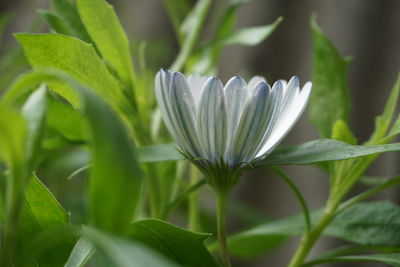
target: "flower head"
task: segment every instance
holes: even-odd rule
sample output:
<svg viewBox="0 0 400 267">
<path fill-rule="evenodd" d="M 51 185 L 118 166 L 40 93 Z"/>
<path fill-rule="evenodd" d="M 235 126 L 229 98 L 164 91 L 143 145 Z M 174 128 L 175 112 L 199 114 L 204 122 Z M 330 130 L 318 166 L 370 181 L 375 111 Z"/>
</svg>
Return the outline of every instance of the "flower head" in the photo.
<svg viewBox="0 0 400 267">
<path fill-rule="evenodd" d="M 247 84 L 241 77 L 232 77 L 224 86 L 218 78 L 193 75 L 186 77 L 179 72 L 173 73 L 168 70 L 160 70 L 156 76 L 155 83 L 157 100 L 165 123 L 170 133 L 176 141 L 181 151 L 204 172 L 215 176 L 215 172 L 222 173 L 226 170 L 236 173 L 253 161 L 265 157 L 284 138 L 303 112 L 309 98 L 312 84 L 308 81 L 300 91 L 299 78 L 294 77 L 288 82 L 281 80 L 275 82 L 271 88 L 264 78 L 255 75 Z"/>
</svg>

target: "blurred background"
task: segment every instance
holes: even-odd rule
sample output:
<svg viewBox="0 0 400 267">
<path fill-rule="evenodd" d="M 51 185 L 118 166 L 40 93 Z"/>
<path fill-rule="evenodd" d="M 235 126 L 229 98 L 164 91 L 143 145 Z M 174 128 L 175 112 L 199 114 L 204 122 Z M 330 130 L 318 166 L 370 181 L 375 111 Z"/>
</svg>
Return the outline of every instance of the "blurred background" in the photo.
<svg viewBox="0 0 400 267">
<path fill-rule="evenodd" d="M 230 46 L 224 50 L 219 65 L 220 76 L 225 83 L 230 76 L 241 75 L 248 78 L 253 75 L 264 75 L 270 83 L 280 79 L 289 79 L 294 75 L 298 75 L 303 83 L 310 80 L 312 69 L 312 47 L 309 20 L 312 13 L 317 14 L 317 20 L 320 26 L 330 38 L 342 56 L 350 56 L 354 59 L 350 66 L 348 78 L 352 101 L 351 126 L 360 143 L 368 138 L 374 127 L 374 117 L 381 112 L 400 68 L 400 0 L 383 0 L 377 1 L 357 0 L 254 0 L 240 8 L 236 27 L 263 25 L 271 23 L 279 16 L 283 16 L 284 20 L 275 32 L 259 46 L 253 47 Z M 244 177 L 234 193 L 234 200 L 230 210 L 231 216 L 229 230 L 233 232 L 240 229 L 249 222 L 283 217 L 295 214 L 300 211 L 296 201 L 291 192 L 283 182 L 266 170 L 250 173 Z M 115 7 L 128 34 L 134 44 L 138 44 L 138 40 L 146 40 L 156 53 L 152 53 L 149 58 L 164 68 L 168 67 L 177 53 L 177 45 L 171 24 L 161 0 L 109 0 Z M 0 5 L 0 14 L 8 11 L 12 13 L 12 22 L 7 27 L 1 50 L 6 51 L 7 47 L 17 46 L 11 33 L 29 31 L 48 31 L 36 13 L 36 9 L 49 9 L 49 0 L 1 0 Z M 303 193 L 311 209 L 322 207 L 327 195 L 328 181 L 325 173 L 310 167 L 287 167 L 286 171 Z M 299 240 L 293 239 L 273 253 L 265 255 L 245 264 L 237 261 L 234 266 L 284 266 L 296 247 Z M 398 175 L 400 170 L 398 154 L 390 153 L 379 159 L 369 171 L 369 175 L 390 176 Z M 283 144 L 294 144 L 316 139 L 318 135 L 305 114 Z M 221 12 L 221 7 L 227 4 L 228 0 L 214 1 L 214 7 L 208 19 L 204 40 Z M 20 53 L 14 51 L 7 56 L 19 62 L 14 73 L 18 73 L 28 67 Z M 323 238 L 318 244 L 313 253 L 338 245 L 338 240 Z M 399 190 L 388 190 L 382 195 L 396 202 L 400 201 Z M 213 198 L 206 192 L 202 204 L 205 209 L 213 209 Z M 340 266 L 383 266 L 378 264 L 340 264 Z M 1 77 L 0 84 L 6 84 L 11 77 Z M 0 77 L 6 68 L 4 63 L 0 68 Z M 238 210 L 242 205 L 246 207 L 246 214 Z"/>
</svg>

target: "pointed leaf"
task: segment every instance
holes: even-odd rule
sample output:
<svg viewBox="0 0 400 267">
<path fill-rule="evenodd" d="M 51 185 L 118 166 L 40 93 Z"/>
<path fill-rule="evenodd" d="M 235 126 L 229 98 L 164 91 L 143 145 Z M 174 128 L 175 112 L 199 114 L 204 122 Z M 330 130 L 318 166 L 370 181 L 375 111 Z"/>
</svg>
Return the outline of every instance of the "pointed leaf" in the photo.
<svg viewBox="0 0 400 267">
<path fill-rule="evenodd" d="M 322 139 L 308 142 L 303 144 L 293 146 L 278 148 L 264 159 L 260 160 L 255 163 L 256 166 L 265 165 L 304 165 L 317 163 L 327 161 L 334 161 L 355 158 L 381 153 L 396 151 L 400 150 L 400 143 L 396 143 L 384 145 L 374 145 L 368 146 L 356 145 L 352 145 L 339 141 L 327 139 Z"/>
<path fill-rule="evenodd" d="M 141 221 L 135 222 L 132 226 L 130 234 L 134 239 L 142 242 L 172 260 L 183 266 L 191 266 L 195 267 L 206 266 L 212 267 L 213 266 L 219 266 L 207 250 L 202 242 L 210 235 L 191 232 L 177 227 L 160 220 L 150 219 L 146 219 Z"/>
<path fill-rule="evenodd" d="M 129 85 L 132 83 L 133 68 L 131 60 L 132 61 L 128 39 L 121 25 L 113 7 L 104 0 L 77 0 L 76 2 L 80 16 L 85 27 L 105 60 L 109 62 L 115 69 L 122 81 Z"/>
<path fill-rule="evenodd" d="M 92 42 L 82 22 L 80 17 L 76 6 L 73 2 L 66 0 L 52 0 L 51 3 L 52 9 L 54 14 L 62 20 L 67 26 L 71 36 L 76 37 L 83 41 L 87 42 L 92 43 Z M 64 33 L 62 32 L 55 31 L 59 33 Z M 57 30 L 54 27 L 53 30 Z"/>
<path fill-rule="evenodd" d="M 55 99 L 54 97 L 48 96 L 48 109 L 47 122 L 49 126 L 60 134 L 65 138 L 72 141 L 81 142 L 85 140 L 84 131 L 84 121 L 82 115 L 69 104 Z M 59 119 L 62 118 L 62 120 Z"/>
<path fill-rule="evenodd" d="M 238 45 L 253 46 L 257 45 L 267 38 L 272 32 L 276 29 L 283 19 L 281 16 L 276 21 L 269 25 L 244 28 L 232 33 L 221 41 L 226 45 Z"/>
<path fill-rule="evenodd" d="M 398 101 L 400 90 L 400 75 L 399 75 L 389 96 L 382 114 L 376 118 L 375 123 L 375 129 L 368 143 L 373 143 L 378 141 L 385 136 L 389 127 L 392 122 Z M 395 121 L 393 127 L 390 131 L 389 135 L 393 137 L 397 134 L 398 130 L 397 131 L 399 121 Z"/>
<path fill-rule="evenodd" d="M 177 146 L 174 142 L 170 144 L 165 144 L 155 145 L 140 147 L 138 149 L 138 157 L 140 162 L 147 162 L 170 161 L 181 160 L 185 157 L 177 150 Z"/>
<path fill-rule="evenodd" d="M 46 231 L 50 231 L 53 229 L 58 229 L 62 227 L 69 227 L 69 216 L 46 186 L 34 175 L 30 180 L 30 181 L 25 193 L 24 205 L 22 210 L 20 227 L 19 229 L 20 233 L 19 235 L 22 244 L 27 245 L 37 236 Z M 45 252 L 44 255 L 37 259 L 36 260 L 44 266 L 58 266 L 64 263 L 73 245 L 73 238 L 65 239 L 56 245 L 52 245 L 51 249 Z M 46 247 L 50 241 L 48 240 L 40 246 Z"/>
<path fill-rule="evenodd" d="M 400 242 L 400 238 L 398 234 L 400 230 L 400 207 L 390 202 L 384 201 L 376 201 L 374 202 L 359 203 L 346 209 L 337 215 L 325 230 L 323 234 L 329 236 L 343 239 L 357 244 L 366 245 L 389 246 L 399 246 Z M 228 238 L 228 247 L 232 254 L 245 258 L 253 257 L 277 247 L 289 237 L 302 234 L 305 228 L 303 214 L 275 221 L 265 223 L 236 234 Z M 311 212 L 312 223 L 316 223 L 322 212 L 321 209 Z M 214 243 L 210 248 L 214 250 L 218 247 Z"/>
<path fill-rule="evenodd" d="M 72 35 L 72 34 L 68 26 L 62 18 L 57 14 L 53 12 L 44 10 L 38 10 L 39 15 L 43 18 L 50 27 L 53 32 L 68 35 Z"/>
<path fill-rule="evenodd" d="M 26 56 L 31 65 L 35 68 L 55 68 L 63 71 L 69 74 L 75 79 L 92 88 L 103 97 L 112 103 L 116 103 L 121 97 L 118 84 L 96 53 L 92 45 L 90 45 L 78 39 L 58 34 L 17 34 L 16 36 L 23 48 Z M 50 85 L 51 89 L 55 91 L 74 105 L 77 105 L 77 100 L 73 93 L 70 89 L 65 87 L 65 84 L 57 83 Z"/>
<path fill-rule="evenodd" d="M 56 80 L 68 84 L 69 88 L 73 88 L 80 98 L 83 106 L 82 111 L 86 119 L 89 134 L 89 138 L 92 161 L 91 175 L 89 181 L 89 204 L 92 223 L 101 228 L 111 232 L 120 233 L 124 233 L 128 228 L 134 215 L 141 191 L 142 172 L 139 167 L 137 159 L 136 150 L 133 141 L 124 124 L 114 110 L 108 104 L 95 94 L 94 90 L 75 80 L 66 73 L 56 70 L 45 69 L 47 70 L 37 70 L 20 79 L 19 85 L 14 88 L 11 95 L 17 96 L 33 83 L 39 83 Z M 112 156 L 112 164 L 110 161 L 110 156 Z"/>
<path fill-rule="evenodd" d="M 176 265 L 160 254 L 138 242 L 130 241 L 102 232 L 93 228 L 85 227 L 82 230 L 82 235 L 95 245 L 96 251 L 93 257 L 98 259 L 99 266 L 132 267 L 141 267 L 145 266 L 160 267 L 176 267 L 180 265 Z"/>
<path fill-rule="evenodd" d="M 339 119 L 348 122 L 350 108 L 349 91 L 347 84 L 347 73 L 349 61 L 341 57 L 333 45 L 316 23 L 316 16 L 311 17 L 311 23 L 313 38 L 313 72 L 312 76 L 313 90 L 310 103 L 310 120 L 318 130 L 322 138 L 330 138 L 333 124 Z"/>
<path fill-rule="evenodd" d="M 90 171 L 89 188 L 89 204 L 92 223 L 98 227 L 111 232 L 118 233 L 122 233 L 126 232 L 133 218 L 139 199 L 141 191 L 142 173 L 139 167 L 134 143 L 125 126 L 114 110 L 99 97 L 95 95 L 93 91 L 76 83 L 75 88 L 79 89 L 84 99 L 84 111 L 89 129 L 90 135 L 89 140 L 91 144 L 90 148 L 92 156 L 92 167 Z M 112 161 L 109 160 L 111 155 Z"/>
<path fill-rule="evenodd" d="M 28 129 L 28 133 L 26 143 L 26 152 L 30 162 L 33 164 L 35 154 L 39 151 L 43 135 L 44 135 L 46 119 L 47 107 L 46 95 L 47 91 L 46 87 L 43 84 L 38 90 L 31 94 L 31 95 L 27 100 L 22 108 L 22 116 L 26 119 Z"/>
<path fill-rule="evenodd" d="M 347 256 L 331 257 L 323 258 L 311 261 L 304 264 L 301 266 L 312 266 L 321 264 L 326 263 L 344 263 L 349 262 L 347 263 L 368 262 L 374 262 L 386 264 L 391 266 L 400 267 L 400 253 L 391 253 L 387 254 L 383 254 L 361 255 L 355 255 Z"/>
</svg>

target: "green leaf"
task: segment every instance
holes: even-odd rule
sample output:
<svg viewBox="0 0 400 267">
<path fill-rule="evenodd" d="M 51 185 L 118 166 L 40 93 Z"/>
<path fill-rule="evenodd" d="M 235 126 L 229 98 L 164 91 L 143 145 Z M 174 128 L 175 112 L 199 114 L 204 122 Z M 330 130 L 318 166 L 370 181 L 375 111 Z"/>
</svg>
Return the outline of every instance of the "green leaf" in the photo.
<svg viewBox="0 0 400 267">
<path fill-rule="evenodd" d="M 121 25 L 113 7 L 104 0 L 77 0 L 77 5 L 80 16 L 89 34 L 105 60 L 109 62 L 115 69 L 122 81 L 123 81 L 128 85 L 132 85 L 133 71 L 132 61 L 128 39 Z"/>
<path fill-rule="evenodd" d="M 0 121 L 0 147 L 1 159 L 5 161 L 6 164 L 11 171 L 14 177 L 11 179 L 23 179 L 20 176 L 26 167 L 24 166 L 25 162 L 25 143 L 27 132 L 27 128 L 26 123 L 22 116 L 19 113 L 8 107 L 0 106 L 0 117 L 2 118 Z"/>
<path fill-rule="evenodd" d="M 321 139 L 308 142 L 298 145 L 283 147 L 278 148 L 264 158 L 259 160 L 254 163 L 255 166 L 272 165 L 305 165 L 318 163 L 328 161 L 332 161 L 356 158 L 379 153 L 391 152 L 400 150 L 400 143 L 396 143 L 383 145 L 372 145 L 368 146 L 356 145 L 352 145 L 340 141 L 328 139 Z M 154 162 L 180 160 L 184 159 L 184 157 L 177 149 L 177 145 L 173 143 L 171 144 L 164 144 L 140 147 L 138 150 L 138 154 L 140 162 Z"/>
<path fill-rule="evenodd" d="M 381 115 L 376 118 L 375 123 L 375 129 L 368 143 L 373 144 L 378 141 L 385 136 L 389 127 L 392 122 L 394 114 L 398 101 L 400 89 L 400 74 L 398 77 L 392 90 L 390 96 L 389 96 L 385 106 L 384 111 Z M 397 134 L 398 130 L 398 125 L 399 121 L 396 121 L 393 126 L 393 127 L 388 135 L 392 135 L 391 139 Z"/>
<path fill-rule="evenodd" d="M 168 14 L 174 28 L 176 34 L 180 42 L 182 41 L 182 37 L 179 30 L 182 23 L 186 15 L 189 11 L 189 4 L 187 0 L 164 0 L 163 2 Z"/>
<path fill-rule="evenodd" d="M 283 19 L 284 18 L 280 17 L 276 21 L 269 25 L 252 27 L 244 28 L 232 33 L 221 41 L 226 45 L 236 45 L 253 46 L 257 45 L 267 38 L 272 32 L 276 29 Z"/>
<path fill-rule="evenodd" d="M 285 147 L 277 149 L 265 158 L 255 162 L 255 166 L 266 165 L 304 165 L 317 163 L 327 161 L 332 161 L 356 158 L 385 152 L 400 151 L 400 143 L 396 143 L 384 145 L 372 145 L 368 146 L 356 145 L 352 145 L 339 141 L 328 139 L 324 139 L 320 140 L 317 140 L 298 145 Z"/>
<path fill-rule="evenodd" d="M 338 209 L 338 212 L 346 208 L 372 196 L 388 188 L 394 187 L 399 185 L 400 183 L 400 176 L 395 176 L 397 177 L 389 178 L 379 178 L 381 179 L 375 178 L 369 178 L 368 182 L 370 186 L 372 182 L 375 182 L 375 186 L 359 194 L 354 196 L 346 201 L 341 203 Z M 376 180 L 380 180 L 378 184 Z"/>
<path fill-rule="evenodd" d="M 94 253 L 94 249 L 93 244 L 84 238 L 80 238 L 75 245 L 67 261 L 64 266 L 65 267 L 84 267 Z"/>
<path fill-rule="evenodd" d="M 70 104 L 59 101 L 54 98 L 50 96 L 48 99 L 48 111 L 47 122 L 49 126 L 60 134 L 67 139 L 72 141 L 81 142 L 85 140 L 84 131 L 84 123 L 83 119 L 81 115 L 78 111 L 73 109 L 73 108 Z M 62 118 L 62 120 L 59 119 Z"/>
<path fill-rule="evenodd" d="M 372 262 L 383 263 L 391 266 L 400 267 L 400 253 L 392 253 L 388 254 L 384 254 L 362 255 L 343 256 L 337 257 L 330 257 L 314 260 L 306 263 L 301 266 L 312 266 L 327 263 L 336 262 L 334 263 L 349 262 L 353 263 L 356 262 Z"/>
<path fill-rule="evenodd" d="M 26 239 L 32 238 L 33 234 L 50 227 L 61 226 L 65 226 L 69 225 L 69 215 L 59 203 L 53 195 L 43 183 L 35 176 L 33 176 L 29 183 L 25 193 L 25 202 L 21 220 L 21 231 Z"/>
<path fill-rule="evenodd" d="M 113 103 L 119 102 L 122 97 L 120 93 L 118 83 L 109 72 L 106 67 L 96 53 L 92 45 L 86 43 L 78 39 L 58 34 L 17 34 L 16 37 L 23 47 L 26 56 L 30 64 L 35 68 L 53 68 L 61 70 L 72 76 L 73 78 L 94 89 L 99 95 Z M 71 104 L 76 105 L 77 101 L 76 96 L 71 89 L 66 87 L 65 83 L 53 82 L 49 86 L 56 92 L 68 100 Z"/>
<path fill-rule="evenodd" d="M 182 46 L 178 55 L 175 60 L 171 65 L 170 69 L 175 72 L 181 70 L 187 62 L 189 57 L 195 46 L 203 29 L 203 25 L 205 21 L 208 14 L 208 11 L 212 3 L 212 0 L 199 0 L 194 7 L 187 16 L 181 26 L 180 32 L 184 39 Z"/>
<path fill-rule="evenodd" d="M 254 257 L 273 250 L 285 242 L 288 237 L 294 236 L 302 234 L 305 229 L 304 224 L 304 216 L 301 214 L 296 216 L 262 224 L 241 232 L 234 234 L 228 238 L 228 248 L 231 254 L 235 255 L 237 257 L 246 259 Z M 214 243 L 208 248 L 212 251 L 216 251 L 218 247 L 218 243 Z M 312 212 L 311 215 L 314 220 L 318 212 Z"/>
<path fill-rule="evenodd" d="M 62 227 L 69 227 L 69 215 L 63 208 L 43 183 L 34 175 L 30 180 L 30 181 L 25 193 L 25 198 L 21 216 L 19 233 L 21 244 L 26 245 L 25 250 L 30 246 L 30 242 L 44 231 L 48 231 Z M 46 251 L 43 256 L 36 260 L 43 266 L 59 266 L 65 262 L 72 247 L 73 243 L 73 239 L 65 239 L 64 241 L 56 245 L 52 245 L 50 250 Z M 41 246 L 45 247 L 49 244 L 41 244 Z M 49 240 L 44 243 L 50 242 Z"/>
<path fill-rule="evenodd" d="M 172 260 L 184 266 L 218 266 L 215 260 L 206 249 L 203 242 L 210 235 L 191 232 L 174 226 L 164 221 L 152 219 L 146 219 L 133 223 L 130 234 L 133 238 L 145 244 Z"/>
<path fill-rule="evenodd" d="M 158 267 L 173 267 L 180 266 L 173 263 L 163 256 L 140 243 L 116 237 L 92 228 L 87 227 L 83 227 L 82 232 L 82 236 L 86 238 L 94 244 L 96 251 L 93 257 L 99 259 L 97 266 L 134 267 L 141 267 L 145 266 Z"/>
<path fill-rule="evenodd" d="M 242 29 L 237 32 L 233 32 L 233 27 L 236 20 L 236 14 L 237 8 L 243 3 L 239 2 L 232 2 L 229 6 L 221 18 L 216 35 L 213 41 L 201 50 L 199 57 L 193 69 L 193 72 L 208 75 L 214 72 L 218 62 L 221 53 L 224 46 L 229 45 L 255 45 L 266 39 L 276 28 L 279 25 L 283 18 L 279 17 L 276 21 L 269 25 Z"/>
<path fill-rule="evenodd" d="M 325 230 L 323 234 L 329 236 L 343 239 L 357 244 L 366 245 L 389 246 L 400 246 L 400 236 L 397 234 L 400 230 L 400 207 L 386 201 L 376 201 L 374 202 L 359 203 L 346 209 L 337 215 Z M 305 228 L 302 214 L 295 216 L 267 223 L 257 226 L 236 234 L 228 238 L 228 247 L 231 253 L 239 257 L 246 258 L 250 258 L 277 247 L 288 237 L 302 234 Z M 312 222 L 315 223 L 321 214 L 321 210 L 316 210 L 311 213 Z M 214 250 L 218 247 L 214 243 L 209 249 Z"/>
<path fill-rule="evenodd" d="M 359 244 L 370 245 L 399 246 L 400 244 L 400 236 L 397 234 L 400 230 L 400 207 L 390 202 L 384 201 L 375 201 L 373 202 L 360 203 L 346 209 L 337 216 L 325 231 L 323 234 L 343 239 Z"/>
<path fill-rule="evenodd" d="M 123 123 L 111 107 L 104 102 L 89 89 L 81 88 L 81 92 L 84 98 L 84 112 L 86 116 L 90 134 L 89 140 L 91 144 L 90 148 L 92 155 L 92 167 L 90 171 L 89 188 L 89 204 L 92 221 L 98 227 L 105 230 L 116 233 L 123 233 L 127 231 L 133 218 L 138 203 L 141 190 L 142 172 L 139 167 L 134 143 Z M 112 161 L 109 160 L 111 155 Z"/>
<path fill-rule="evenodd" d="M 187 37 L 185 36 L 190 35 L 190 33 L 198 22 L 200 18 L 204 5 L 207 5 L 208 0 L 201 0 L 196 2 L 195 6 L 187 13 L 187 15 L 183 21 L 180 26 L 180 33 L 182 37 Z"/>
<path fill-rule="evenodd" d="M 82 22 L 75 4 L 68 0 L 53 0 L 51 1 L 53 13 L 59 18 L 66 24 L 71 35 L 80 39 L 85 42 L 92 43 L 92 42 Z M 53 30 L 57 30 L 54 27 Z M 64 32 L 58 32 L 64 34 Z"/>
<path fill-rule="evenodd" d="M 388 138 L 390 138 L 390 139 L 394 137 L 400 133 L 400 115 L 398 115 L 396 119 L 393 124 L 393 125 L 388 134 Z"/>
<path fill-rule="evenodd" d="M 340 256 L 346 256 L 358 253 L 367 252 L 389 253 L 398 252 L 399 248 L 398 247 L 382 246 L 359 245 L 358 245 L 344 245 L 342 246 L 333 248 L 333 249 L 320 253 L 317 257 L 313 259 L 313 261 L 319 259 L 326 258 L 330 258 Z"/>
<path fill-rule="evenodd" d="M 42 17 L 54 32 L 57 33 L 68 35 L 72 35 L 71 31 L 69 27 L 61 17 L 57 14 L 53 12 L 44 10 L 38 10 L 39 15 Z"/>
<path fill-rule="evenodd" d="M 19 81 L 19 84 L 11 91 L 11 99 L 25 90 L 30 84 L 57 80 L 67 84 L 76 91 L 82 100 L 82 111 L 86 119 L 89 135 L 90 148 L 92 160 L 92 165 L 89 182 L 89 207 L 92 223 L 105 230 L 117 233 L 123 233 L 127 231 L 134 215 L 141 191 L 142 172 L 139 167 L 137 159 L 135 146 L 124 124 L 109 104 L 108 104 L 95 94 L 94 90 L 75 80 L 69 75 L 58 70 L 45 69 L 32 72 Z M 112 163 L 110 160 L 110 155 L 112 158 Z"/>
<path fill-rule="evenodd" d="M 41 148 L 41 143 L 44 133 L 46 120 L 47 104 L 46 97 L 47 89 L 43 84 L 38 90 L 32 93 L 22 108 L 22 115 L 25 119 L 27 123 L 28 132 L 26 142 L 26 150 L 27 156 L 31 164 L 35 164 L 35 157 L 38 152 Z"/>
<path fill-rule="evenodd" d="M 334 124 L 333 126 L 332 139 L 342 141 L 348 143 L 352 145 L 356 145 L 357 143 L 357 139 L 356 139 L 351 131 L 348 126 L 347 123 L 342 120 L 337 120 Z"/>
<path fill-rule="evenodd" d="M 313 85 L 312 94 L 309 107 L 310 113 L 310 120 L 318 130 L 321 138 L 330 138 L 333 124 L 339 119 L 348 122 L 350 107 L 349 92 L 347 84 L 347 73 L 349 60 L 342 58 L 337 51 L 334 46 L 319 27 L 316 22 L 316 16 L 311 16 L 311 24 L 313 39 L 313 66 L 312 81 Z"/>
<path fill-rule="evenodd" d="M 177 146 L 174 142 L 170 144 L 165 144 L 155 145 L 140 147 L 138 149 L 138 153 L 139 161 L 142 162 L 148 162 L 171 161 L 184 159 L 184 156 L 177 150 Z"/>
</svg>

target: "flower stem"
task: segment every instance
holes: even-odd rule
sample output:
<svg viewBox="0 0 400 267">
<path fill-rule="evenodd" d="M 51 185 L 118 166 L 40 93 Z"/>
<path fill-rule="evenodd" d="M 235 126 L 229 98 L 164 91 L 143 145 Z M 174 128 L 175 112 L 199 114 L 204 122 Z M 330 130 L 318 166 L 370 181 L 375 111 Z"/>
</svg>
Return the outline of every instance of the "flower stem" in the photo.
<svg viewBox="0 0 400 267">
<path fill-rule="evenodd" d="M 231 266 L 228 254 L 226 236 L 226 218 L 227 204 L 229 196 L 229 192 L 225 191 L 218 191 L 216 192 L 217 204 L 217 229 L 219 244 L 220 254 L 222 265 L 225 267 L 229 267 Z"/>
<path fill-rule="evenodd" d="M 188 212 L 189 216 L 188 221 L 188 229 L 192 231 L 199 231 L 199 221 L 198 223 L 199 217 L 199 196 L 197 191 L 193 190 L 190 194 L 188 198 Z M 191 165 L 190 168 L 190 183 L 191 187 L 196 185 L 199 184 L 200 178 L 200 173 L 198 169 L 195 166 Z M 205 179 L 204 182 L 205 184 Z"/>
<path fill-rule="evenodd" d="M 160 209 L 161 205 L 161 192 L 159 179 L 156 171 L 155 170 L 154 166 L 150 164 L 146 164 L 145 166 L 146 170 L 148 188 L 149 192 L 150 204 L 150 209 L 151 217 L 154 218 L 159 218 L 161 217 L 161 213 Z"/>
<path fill-rule="evenodd" d="M 288 266 L 291 267 L 297 267 L 302 265 L 313 246 L 319 238 L 326 227 L 332 220 L 335 215 L 335 209 L 327 208 L 318 222 L 311 230 L 310 232 L 305 232 L 302 237 L 300 245 Z"/>
</svg>

